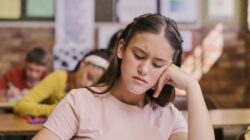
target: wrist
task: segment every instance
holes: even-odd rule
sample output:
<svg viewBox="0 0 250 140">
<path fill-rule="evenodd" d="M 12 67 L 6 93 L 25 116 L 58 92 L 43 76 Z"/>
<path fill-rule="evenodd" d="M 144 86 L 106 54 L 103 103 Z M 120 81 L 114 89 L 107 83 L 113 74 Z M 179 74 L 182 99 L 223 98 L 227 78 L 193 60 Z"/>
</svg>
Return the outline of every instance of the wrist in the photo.
<svg viewBox="0 0 250 140">
<path fill-rule="evenodd" d="M 193 79 L 188 82 L 189 83 L 187 88 L 186 91 L 189 92 L 195 90 L 200 89 L 200 86 L 197 80 Z"/>
</svg>

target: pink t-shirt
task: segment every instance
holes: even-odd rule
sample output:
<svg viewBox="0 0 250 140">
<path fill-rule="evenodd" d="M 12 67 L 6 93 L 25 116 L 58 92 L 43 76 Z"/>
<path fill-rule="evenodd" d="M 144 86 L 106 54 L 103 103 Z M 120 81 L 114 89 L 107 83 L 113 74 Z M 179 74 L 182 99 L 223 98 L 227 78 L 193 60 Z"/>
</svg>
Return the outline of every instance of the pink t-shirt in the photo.
<svg viewBox="0 0 250 140">
<path fill-rule="evenodd" d="M 115 97 L 108 93 L 101 95 L 92 94 L 88 89 L 75 89 L 70 92 L 58 105 L 47 121 L 44 125 L 47 128 L 63 140 L 67 140 L 71 139 L 76 140 L 167 140 L 171 134 L 182 132 L 187 132 L 187 125 L 186 121 L 180 112 L 170 103 L 164 107 L 158 107 L 154 110 L 149 103 L 143 107 L 140 107 L 126 104 L 115 98 Z"/>
</svg>

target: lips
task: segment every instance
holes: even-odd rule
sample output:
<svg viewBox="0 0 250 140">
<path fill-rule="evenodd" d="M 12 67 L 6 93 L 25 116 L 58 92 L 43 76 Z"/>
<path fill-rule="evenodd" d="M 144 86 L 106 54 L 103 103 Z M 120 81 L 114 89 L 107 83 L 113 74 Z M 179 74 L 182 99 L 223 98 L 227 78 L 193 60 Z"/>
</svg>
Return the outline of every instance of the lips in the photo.
<svg viewBox="0 0 250 140">
<path fill-rule="evenodd" d="M 147 83 L 146 80 L 140 77 L 134 76 L 133 78 L 141 82 L 146 83 Z"/>
</svg>

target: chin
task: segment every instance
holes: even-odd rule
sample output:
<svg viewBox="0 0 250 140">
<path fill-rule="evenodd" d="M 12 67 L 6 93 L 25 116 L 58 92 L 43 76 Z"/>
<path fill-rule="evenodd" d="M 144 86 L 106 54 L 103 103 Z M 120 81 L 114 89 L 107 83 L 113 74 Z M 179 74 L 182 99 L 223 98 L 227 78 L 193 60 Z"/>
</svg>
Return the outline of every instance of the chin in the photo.
<svg viewBox="0 0 250 140">
<path fill-rule="evenodd" d="M 145 94 L 148 89 L 144 89 L 146 88 L 135 86 L 137 87 L 133 86 L 135 87 L 128 87 L 128 90 L 132 93 L 136 95 L 140 95 Z"/>
</svg>

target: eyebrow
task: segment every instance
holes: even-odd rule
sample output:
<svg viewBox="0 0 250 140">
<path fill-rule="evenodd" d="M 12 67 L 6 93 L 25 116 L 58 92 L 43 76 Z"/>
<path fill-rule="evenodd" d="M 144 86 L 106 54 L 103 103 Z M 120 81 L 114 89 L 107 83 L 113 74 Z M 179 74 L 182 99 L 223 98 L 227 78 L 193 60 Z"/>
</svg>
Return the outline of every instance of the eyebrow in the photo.
<svg viewBox="0 0 250 140">
<path fill-rule="evenodd" d="M 146 54 L 146 52 L 138 47 L 136 46 L 134 46 L 133 50 L 142 52 L 142 53 Z"/>
<path fill-rule="evenodd" d="M 145 51 L 140 48 L 136 46 L 134 46 L 134 50 L 137 51 L 139 51 L 145 54 L 147 54 Z M 168 62 L 168 60 L 161 58 L 156 57 L 154 58 L 156 61 L 167 62 Z"/>
</svg>

